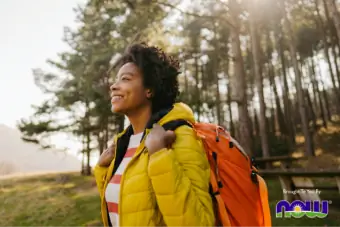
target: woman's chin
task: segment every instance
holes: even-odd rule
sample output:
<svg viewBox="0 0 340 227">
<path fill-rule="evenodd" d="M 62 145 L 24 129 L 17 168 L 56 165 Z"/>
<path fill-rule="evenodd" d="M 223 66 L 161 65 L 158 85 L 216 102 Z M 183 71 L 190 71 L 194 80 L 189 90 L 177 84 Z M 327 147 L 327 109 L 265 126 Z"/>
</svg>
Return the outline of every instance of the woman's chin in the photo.
<svg viewBox="0 0 340 227">
<path fill-rule="evenodd" d="M 111 111 L 114 113 L 119 113 L 120 112 L 120 108 L 113 104 L 111 106 Z"/>
<path fill-rule="evenodd" d="M 114 113 L 123 114 L 124 112 L 123 108 L 122 108 L 118 105 L 112 104 L 111 107 L 111 111 Z"/>
</svg>

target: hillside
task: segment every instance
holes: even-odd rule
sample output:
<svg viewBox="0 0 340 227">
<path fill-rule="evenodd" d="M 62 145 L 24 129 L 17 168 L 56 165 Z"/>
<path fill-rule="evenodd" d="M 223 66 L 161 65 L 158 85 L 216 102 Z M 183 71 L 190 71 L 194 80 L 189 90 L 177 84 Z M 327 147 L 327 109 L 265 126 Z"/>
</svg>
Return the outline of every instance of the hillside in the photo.
<svg viewBox="0 0 340 227">
<path fill-rule="evenodd" d="M 35 172 L 48 172 L 71 171 L 80 171 L 81 167 L 81 162 L 74 156 L 64 152 L 54 149 L 41 150 L 39 145 L 24 142 L 22 139 L 19 131 L 0 124 L 0 176 L 10 174 L 27 174 Z"/>
<path fill-rule="evenodd" d="M 34 177 L 16 178 L 4 180 L 0 180 L 0 202 L 2 205 L 0 211 L 0 226 L 101 226 L 100 215 L 100 201 L 93 177 L 85 177 L 75 173 L 69 173 L 67 174 L 49 174 L 42 176 Z M 305 217 L 298 219 L 280 219 L 276 218 L 274 213 L 276 203 L 282 199 L 282 192 L 278 180 L 271 180 L 266 182 L 268 183 L 269 195 L 273 222 L 273 226 L 340 226 L 339 212 L 331 209 L 329 216 L 324 219 L 310 219 Z"/>
</svg>

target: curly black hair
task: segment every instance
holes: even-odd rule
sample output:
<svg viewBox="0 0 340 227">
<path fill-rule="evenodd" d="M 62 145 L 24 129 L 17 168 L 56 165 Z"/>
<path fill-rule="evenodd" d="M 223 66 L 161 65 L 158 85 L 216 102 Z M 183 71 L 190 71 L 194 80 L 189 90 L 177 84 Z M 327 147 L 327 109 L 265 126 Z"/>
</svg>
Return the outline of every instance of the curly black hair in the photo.
<svg viewBox="0 0 340 227">
<path fill-rule="evenodd" d="M 120 65 L 123 65 L 130 62 L 136 64 L 141 71 L 143 76 L 143 80 L 144 86 L 152 91 L 152 96 L 151 100 L 152 106 L 152 113 L 155 113 L 164 108 L 170 107 L 175 103 L 177 98 L 179 94 L 179 86 L 177 78 L 180 73 L 179 70 L 179 62 L 172 57 L 167 55 L 163 50 L 157 47 L 153 46 L 149 46 L 143 42 L 142 43 L 134 44 L 128 47 L 121 59 Z"/>
</svg>

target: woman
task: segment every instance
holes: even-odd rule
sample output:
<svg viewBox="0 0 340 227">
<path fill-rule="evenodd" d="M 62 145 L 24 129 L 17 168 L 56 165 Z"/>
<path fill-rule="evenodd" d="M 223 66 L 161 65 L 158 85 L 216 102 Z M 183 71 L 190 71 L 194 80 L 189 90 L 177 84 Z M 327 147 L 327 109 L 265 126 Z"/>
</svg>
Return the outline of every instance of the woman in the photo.
<svg viewBox="0 0 340 227">
<path fill-rule="evenodd" d="M 169 57 L 162 51 L 155 47 L 150 47 L 145 44 L 136 44 L 131 46 L 124 56 L 117 77 L 117 81 L 110 87 L 111 95 L 112 111 L 127 116 L 131 125 L 121 133 L 115 136 L 113 145 L 102 154 L 95 168 L 95 176 L 101 199 L 101 207 L 103 223 L 106 226 L 213 226 L 215 221 L 211 196 L 209 192 L 209 165 L 201 142 L 196 138 L 193 130 L 187 126 L 181 126 L 173 132 L 164 130 L 160 125 L 173 120 L 181 119 L 194 123 L 193 111 L 183 103 L 174 103 L 179 93 L 177 77 L 179 73 L 178 68 L 178 62 Z"/>
</svg>

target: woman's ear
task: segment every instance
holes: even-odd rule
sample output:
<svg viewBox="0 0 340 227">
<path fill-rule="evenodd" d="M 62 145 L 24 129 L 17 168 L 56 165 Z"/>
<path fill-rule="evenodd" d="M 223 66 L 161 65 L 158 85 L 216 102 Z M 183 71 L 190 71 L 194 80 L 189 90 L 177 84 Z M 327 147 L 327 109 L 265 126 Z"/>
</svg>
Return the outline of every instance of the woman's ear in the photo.
<svg viewBox="0 0 340 227">
<path fill-rule="evenodd" d="M 150 90 L 152 89 L 147 89 L 146 94 L 147 98 L 150 99 L 152 98 L 153 94 L 154 93 Z"/>
</svg>

